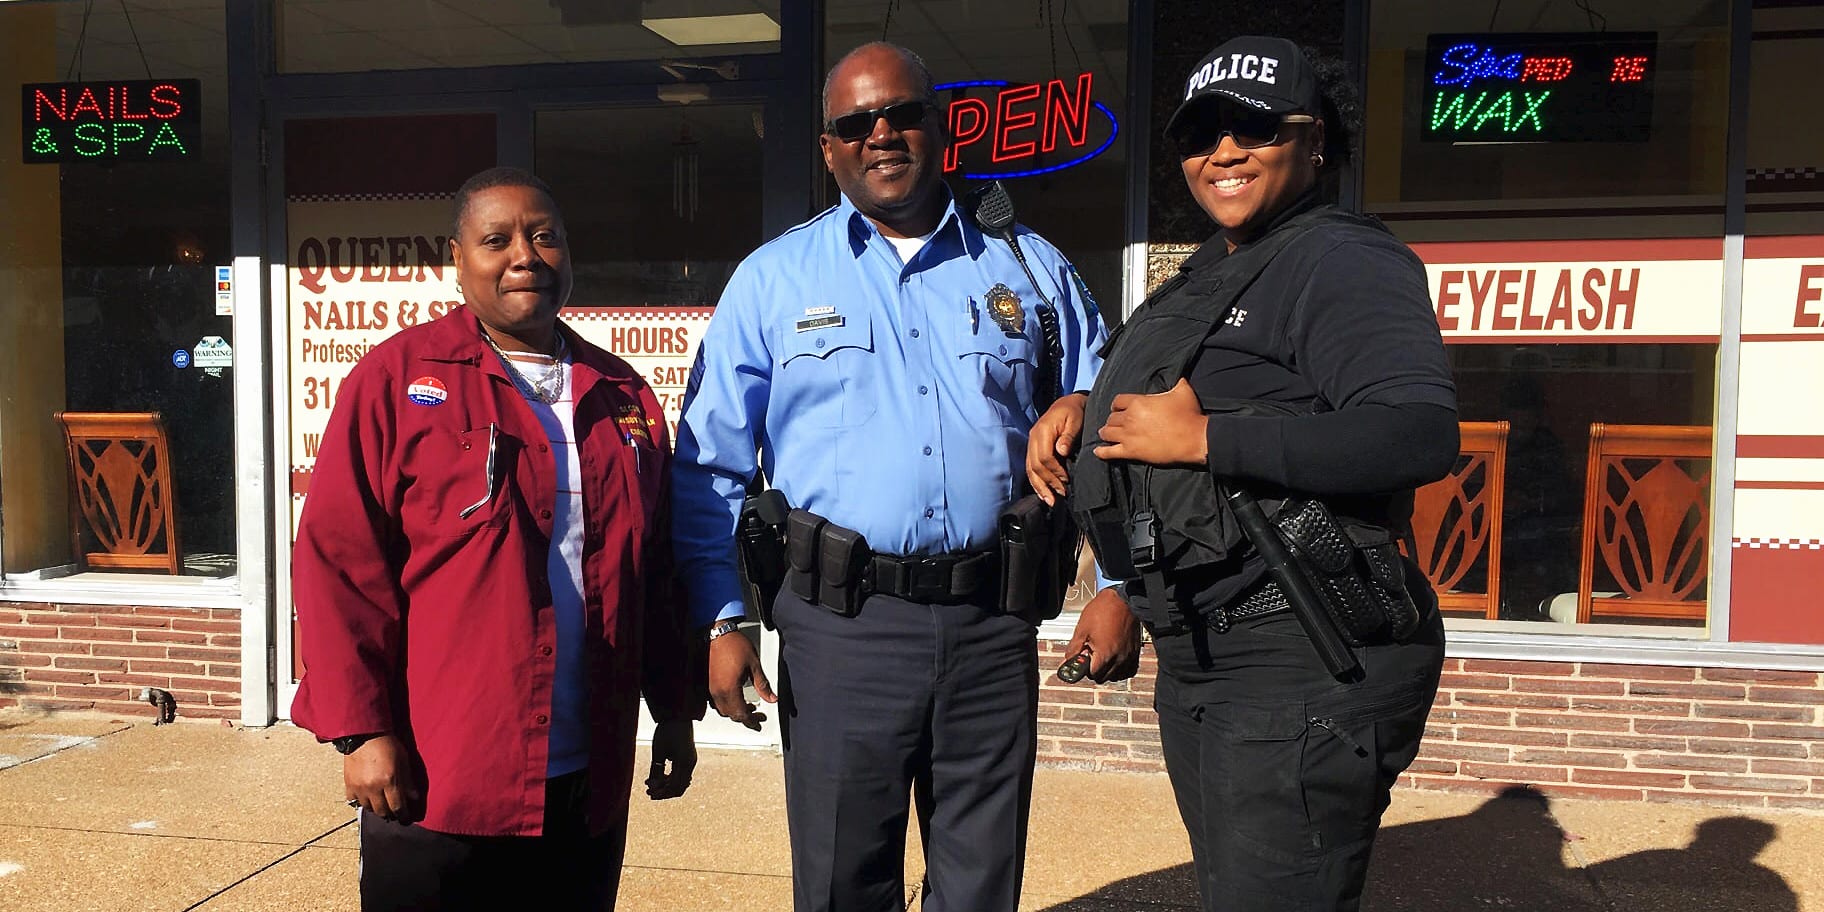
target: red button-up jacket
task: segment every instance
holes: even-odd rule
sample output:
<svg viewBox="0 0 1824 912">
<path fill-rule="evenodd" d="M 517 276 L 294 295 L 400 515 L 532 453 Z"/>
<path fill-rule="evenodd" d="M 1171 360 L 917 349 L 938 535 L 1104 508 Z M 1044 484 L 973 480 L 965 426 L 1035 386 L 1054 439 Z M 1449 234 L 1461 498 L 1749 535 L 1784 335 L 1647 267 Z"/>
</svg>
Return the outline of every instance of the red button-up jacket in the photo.
<svg viewBox="0 0 1824 912">
<path fill-rule="evenodd" d="M 438 320 L 401 331 L 366 355 L 343 383 L 319 450 L 293 552 L 293 588 L 304 668 L 291 718 L 322 740 L 389 731 L 403 737 L 421 759 L 427 829 L 473 835 L 536 835 L 542 828 L 557 634 L 546 567 L 556 492 L 555 461 L 542 426 L 482 337 L 478 319 L 461 307 Z M 682 606 L 674 597 L 666 513 L 670 452 L 663 412 L 654 394 L 629 365 L 562 328 L 573 354 L 574 422 L 583 487 L 583 585 L 590 715 L 591 826 L 598 831 L 621 824 L 627 811 L 640 695 L 659 720 L 700 717 L 703 704 L 690 687 Z"/>
</svg>

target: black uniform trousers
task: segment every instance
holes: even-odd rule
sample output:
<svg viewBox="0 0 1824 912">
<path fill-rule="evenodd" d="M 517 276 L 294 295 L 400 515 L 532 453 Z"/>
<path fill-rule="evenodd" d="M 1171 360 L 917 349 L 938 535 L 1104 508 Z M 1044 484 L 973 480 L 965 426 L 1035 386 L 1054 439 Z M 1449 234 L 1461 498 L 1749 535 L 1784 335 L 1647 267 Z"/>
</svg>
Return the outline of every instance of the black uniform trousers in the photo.
<svg viewBox="0 0 1824 912">
<path fill-rule="evenodd" d="M 925 912 L 1015 912 L 1021 887 L 1036 746 L 1037 664 L 1035 630 L 1028 622 L 985 606 L 920 604 L 880 595 L 869 596 L 855 617 L 842 617 L 794 596 L 788 587 L 776 601 L 775 619 L 781 638 L 781 690 L 786 792 L 796 912 L 901 912 L 905 906 L 904 859 L 911 795 L 916 790 L 926 859 Z"/>
<path fill-rule="evenodd" d="M 544 834 L 539 836 L 480 837 L 442 833 L 360 812 L 359 824 L 361 908 L 366 912 L 455 912 L 459 910 L 489 911 L 509 909 L 587 910 L 601 912 L 614 909 L 625 846 L 625 820 L 596 836 L 589 836 L 586 823 L 588 775 L 586 770 L 547 780 Z"/>
<path fill-rule="evenodd" d="M 1415 758 L 1439 680 L 1444 648 L 1443 626 L 1434 607 L 1411 643 L 1357 647 L 1365 680 L 1343 685 L 1328 675 L 1295 617 L 1285 612 L 1240 621 L 1224 634 L 1203 626 L 1154 638 L 1160 671 L 1155 698 L 1166 765 L 1190 839 L 1204 912 L 1353 912 L 1359 908 L 1374 838 L 1394 781 Z"/>
</svg>

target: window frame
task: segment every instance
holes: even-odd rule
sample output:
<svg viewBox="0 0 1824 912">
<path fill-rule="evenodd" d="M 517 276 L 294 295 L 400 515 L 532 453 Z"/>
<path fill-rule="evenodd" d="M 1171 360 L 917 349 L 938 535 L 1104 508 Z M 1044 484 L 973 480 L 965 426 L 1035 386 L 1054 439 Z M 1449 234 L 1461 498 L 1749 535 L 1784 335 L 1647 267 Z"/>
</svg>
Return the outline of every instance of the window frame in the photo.
<svg viewBox="0 0 1824 912">
<path fill-rule="evenodd" d="M 1718 347 L 1713 431 L 1709 606 L 1706 635 L 1691 639 L 1625 635 L 1608 626 L 1586 633 L 1529 633 L 1449 627 L 1448 655 L 1453 658 L 1804 670 L 1824 669 L 1824 645 L 1766 643 L 1731 639 L 1735 466 L 1737 420 L 1740 408 L 1747 140 L 1752 15 L 1752 0 L 1731 0 L 1729 7 L 1729 117 L 1725 153 L 1723 243 L 1722 323 Z M 1364 59 L 1368 48 L 1366 29 L 1346 35 L 1348 53 Z M 1349 17 L 1365 17 L 1368 0 L 1346 0 Z M 1362 160 L 1352 162 L 1353 180 L 1362 180 Z"/>
<path fill-rule="evenodd" d="M 231 395 L 234 424 L 230 483 L 235 500 L 234 530 L 236 573 L 226 577 L 178 577 L 138 572 L 39 577 L 32 571 L 15 572 L 0 562 L 0 602 L 42 602 L 161 607 L 234 608 L 257 614 L 265 605 L 263 579 L 269 562 L 262 539 L 265 524 L 263 466 L 265 375 L 268 356 L 263 345 L 265 301 L 259 269 L 258 228 L 261 218 L 257 167 L 243 167 L 241 163 L 258 161 L 259 135 L 249 124 L 257 124 L 258 96 L 256 44 L 235 39 L 253 26 L 237 3 L 222 3 L 226 38 L 230 177 L 229 181 L 230 257 L 234 280 L 232 328 L 236 353 Z M 5 540 L 5 524 L 0 521 L 0 541 Z"/>
</svg>

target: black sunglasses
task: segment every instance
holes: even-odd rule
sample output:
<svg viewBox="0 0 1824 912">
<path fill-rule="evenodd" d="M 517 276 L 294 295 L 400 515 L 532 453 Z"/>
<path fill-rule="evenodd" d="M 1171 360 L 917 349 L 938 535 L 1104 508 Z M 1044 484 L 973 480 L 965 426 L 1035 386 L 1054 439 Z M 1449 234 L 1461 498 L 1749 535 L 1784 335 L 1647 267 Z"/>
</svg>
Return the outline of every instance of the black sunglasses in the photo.
<svg viewBox="0 0 1824 912">
<path fill-rule="evenodd" d="M 897 131 L 904 131 L 921 128 L 933 107 L 923 100 L 912 100 L 888 105 L 882 108 L 845 114 L 832 119 L 826 127 L 826 132 L 843 142 L 854 142 L 864 139 L 873 133 L 876 124 L 883 116 L 891 128 Z"/>
<path fill-rule="evenodd" d="M 1249 150 L 1274 145 L 1285 140 L 1281 135 L 1281 125 L 1316 123 L 1316 117 L 1306 114 L 1279 115 L 1267 112 L 1239 111 L 1223 116 L 1207 116 L 1197 119 L 1171 136 L 1181 158 L 1190 158 L 1209 153 L 1217 147 L 1224 136 L 1231 137 L 1238 149 Z"/>
</svg>

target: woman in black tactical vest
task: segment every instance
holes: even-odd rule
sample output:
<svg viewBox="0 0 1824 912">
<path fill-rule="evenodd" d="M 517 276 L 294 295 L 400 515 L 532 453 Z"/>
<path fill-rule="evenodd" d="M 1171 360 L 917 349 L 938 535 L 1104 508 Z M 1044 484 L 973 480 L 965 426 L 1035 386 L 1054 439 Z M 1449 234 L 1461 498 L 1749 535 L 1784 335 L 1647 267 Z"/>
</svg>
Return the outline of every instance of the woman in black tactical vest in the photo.
<svg viewBox="0 0 1824 912">
<path fill-rule="evenodd" d="M 1419 259 L 1377 223 L 1319 202 L 1321 172 L 1347 157 L 1353 101 L 1339 75 L 1334 92 L 1297 46 L 1281 39 L 1244 36 L 1219 46 L 1187 79 L 1184 102 L 1167 125 L 1192 195 L 1221 229 L 1118 331 L 1086 408 L 1070 482 L 1072 504 L 1107 575 L 1123 582 L 1085 607 L 1069 654 L 1087 648 L 1093 680 L 1131 675 L 1142 623 L 1152 635 L 1160 664 L 1156 698 L 1165 760 L 1191 841 L 1204 910 L 1353 910 L 1359 907 L 1372 842 L 1394 781 L 1415 757 L 1443 660 L 1443 632 L 1430 588 L 1392 543 L 1408 526 L 1412 489 L 1446 474 L 1458 453 L 1457 400 Z M 1329 591 L 1329 615 L 1357 668 L 1334 675 L 1222 495 L 1234 489 L 1252 493 L 1272 513 L 1279 503 L 1334 520 L 1345 579 Z M 1061 494 L 1064 480 L 1052 431 L 1035 437 L 1028 469 L 1036 488 Z M 1306 540 L 1305 557 L 1327 558 Z"/>
</svg>

